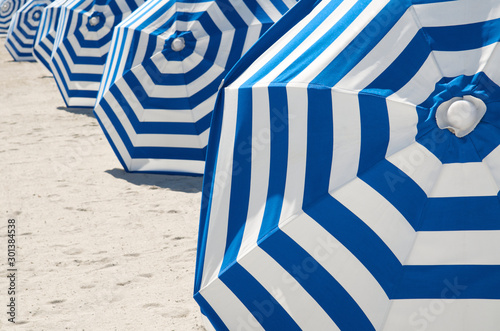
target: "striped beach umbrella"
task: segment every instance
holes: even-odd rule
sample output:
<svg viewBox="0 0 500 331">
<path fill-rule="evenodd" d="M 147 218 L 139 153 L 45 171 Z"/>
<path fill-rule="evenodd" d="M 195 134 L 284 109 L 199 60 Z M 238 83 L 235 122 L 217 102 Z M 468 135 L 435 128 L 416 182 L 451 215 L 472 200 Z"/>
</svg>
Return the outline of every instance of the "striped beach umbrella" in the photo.
<svg viewBox="0 0 500 331">
<path fill-rule="evenodd" d="M 93 107 L 95 102 L 103 72 L 113 33 L 114 27 L 142 4 L 146 0 L 70 0 L 61 6 L 61 10 L 51 58 L 53 75 L 65 102 L 70 107 Z"/>
<path fill-rule="evenodd" d="M 51 63 L 51 57 L 60 13 L 61 7 L 67 0 L 56 0 L 45 8 L 42 15 L 35 39 L 33 50 L 33 54 L 36 60 L 44 65 L 48 70 L 52 72 Z"/>
<path fill-rule="evenodd" d="M 0 0 L 0 34 L 6 34 L 8 30 L 13 16 L 28 0 Z"/>
<path fill-rule="evenodd" d="M 51 3 L 52 0 L 29 0 L 26 4 L 19 9 L 14 15 L 11 22 L 8 32 L 5 46 L 15 61 L 34 61 L 33 48 L 35 37 L 44 8 Z"/>
<path fill-rule="evenodd" d="M 301 0 L 252 47 L 225 79 L 214 110 L 205 177 L 194 297 L 217 330 L 376 330 L 395 331 L 418 330 L 438 331 L 497 330 L 500 324 L 500 104 L 500 3 L 496 0 L 371 0 Z"/>
<path fill-rule="evenodd" d="M 124 168 L 128 171 L 138 171 L 191 174 L 203 174 L 211 117 L 217 92 L 223 78 L 227 72 L 262 34 L 290 8 L 295 4 L 295 0 L 240 0 L 234 1 L 220 0 L 212 1 L 150 0 L 117 27 L 106 66 L 95 109 L 95 113 Z"/>
</svg>

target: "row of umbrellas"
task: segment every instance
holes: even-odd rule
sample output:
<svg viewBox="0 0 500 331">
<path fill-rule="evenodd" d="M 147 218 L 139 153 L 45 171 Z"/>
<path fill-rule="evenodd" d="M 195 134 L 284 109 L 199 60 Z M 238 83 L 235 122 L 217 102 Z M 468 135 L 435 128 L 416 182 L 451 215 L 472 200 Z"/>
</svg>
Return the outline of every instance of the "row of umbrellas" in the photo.
<svg viewBox="0 0 500 331">
<path fill-rule="evenodd" d="M 15 60 L 38 60 L 51 71 L 67 106 L 94 108 L 96 116 L 122 165 L 128 171 L 199 175 L 203 174 L 212 112 L 219 87 L 228 71 L 268 28 L 295 4 L 295 0 L 181 1 L 151 0 L 146 3 L 142 0 L 56 0 L 30 0 L 13 16 L 6 45 Z"/>
<path fill-rule="evenodd" d="M 41 16 L 34 48 L 35 57 L 51 70 L 68 107 L 91 107 L 125 170 L 177 174 L 204 174 L 194 298 L 216 330 L 497 330 L 500 323 L 500 101 L 500 2 L 493 0 L 300 0 L 297 4 L 282 0 L 208 1 L 149 0 L 145 2 L 59 0 L 48 5 Z M 9 43 L 16 26 L 33 26 L 34 14 L 12 19 L 7 44 L 9 52 L 22 44 Z M 35 7 L 38 0 L 32 0 L 21 8 Z"/>
</svg>

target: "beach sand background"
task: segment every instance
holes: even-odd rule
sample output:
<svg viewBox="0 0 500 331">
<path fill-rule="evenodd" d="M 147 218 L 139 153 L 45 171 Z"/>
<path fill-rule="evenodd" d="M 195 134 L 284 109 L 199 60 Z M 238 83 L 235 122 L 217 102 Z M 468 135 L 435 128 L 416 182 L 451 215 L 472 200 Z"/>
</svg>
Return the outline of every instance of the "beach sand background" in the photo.
<svg viewBox="0 0 500 331">
<path fill-rule="evenodd" d="M 66 109 L 52 77 L 40 63 L 14 63 L 4 47 L 5 37 L 0 38 L 0 268 L 0 329 L 41 330 L 204 330 L 198 306 L 192 298 L 202 178 L 197 177 L 124 173 L 90 109 Z M 8 288 L 7 269 L 7 226 L 9 218 L 15 218 L 17 231 L 16 326 L 7 321 Z"/>
</svg>

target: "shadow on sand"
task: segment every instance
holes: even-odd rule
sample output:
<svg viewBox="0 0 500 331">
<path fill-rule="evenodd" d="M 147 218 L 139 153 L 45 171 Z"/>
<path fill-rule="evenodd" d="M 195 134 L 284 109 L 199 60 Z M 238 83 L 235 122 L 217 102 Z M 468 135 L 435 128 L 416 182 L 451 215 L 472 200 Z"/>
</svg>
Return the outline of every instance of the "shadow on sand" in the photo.
<svg viewBox="0 0 500 331">
<path fill-rule="evenodd" d="M 93 108 L 81 108 L 63 107 L 57 107 L 58 110 L 63 110 L 70 113 L 80 115 L 84 115 L 90 117 L 95 118 L 93 111 Z"/>
<path fill-rule="evenodd" d="M 160 188 L 166 188 L 175 191 L 189 193 L 197 193 L 202 191 L 202 182 L 203 180 L 201 176 L 197 177 L 189 176 L 179 176 L 160 174 L 134 173 L 129 173 L 121 169 L 116 168 L 111 170 L 106 170 L 106 172 L 116 178 L 124 180 L 135 185 L 147 185 Z"/>
</svg>

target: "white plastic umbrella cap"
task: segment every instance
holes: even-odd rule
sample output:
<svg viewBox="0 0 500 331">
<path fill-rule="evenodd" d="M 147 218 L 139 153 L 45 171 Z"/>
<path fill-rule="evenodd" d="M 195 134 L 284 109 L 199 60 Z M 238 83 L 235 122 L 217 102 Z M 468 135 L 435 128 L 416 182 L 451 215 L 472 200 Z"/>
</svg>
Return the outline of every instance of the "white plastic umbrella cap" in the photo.
<svg viewBox="0 0 500 331">
<path fill-rule="evenodd" d="M 1 7 L 1 8 L 3 11 L 7 11 L 9 9 L 10 5 L 10 3 L 6 1 L 6 2 L 3 3 Z"/>
<path fill-rule="evenodd" d="M 471 96 L 465 96 L 462 98 L 454 98 L 449 101 L 442 104 L 437 108 L 436 117 L 438 126 L 442 129 L 448 129 L 458 137 L 461 138 L 469 134 L 474 130 L 481 120 L 486 112 L 486 106 L 482 100 Z"/>
<path fill-rule="evenodd" d="M 180 37 L 173 39 L 171 46 L 172 50 L 176 52 L 182 51 L 185 47 L 185 43 L 184 38 Z"/>
<path fill-rule="evenodd" d="M 95 25 L 99 24 L 100 19 L 99 16 L 94 16 L 90 18 L 89 22 L 91 26 L 97 26 Z"/>
</svg>

